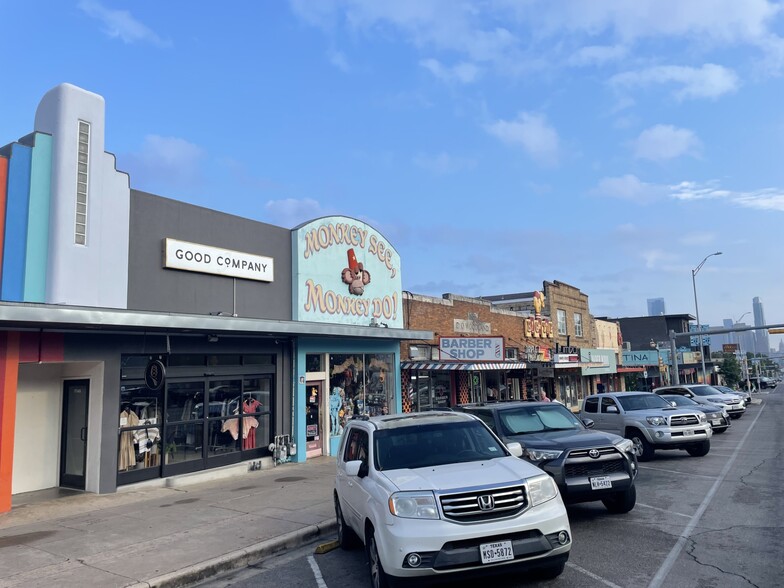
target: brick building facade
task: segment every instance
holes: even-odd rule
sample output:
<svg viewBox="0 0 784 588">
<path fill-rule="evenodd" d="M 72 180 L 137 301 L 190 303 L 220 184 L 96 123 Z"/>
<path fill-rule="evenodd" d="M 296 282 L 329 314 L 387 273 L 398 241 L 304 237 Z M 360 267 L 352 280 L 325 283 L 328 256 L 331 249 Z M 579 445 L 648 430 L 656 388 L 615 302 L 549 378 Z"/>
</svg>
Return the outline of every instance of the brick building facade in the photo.
<svg viewBox="0 0 784 588">
<path fill-rule="evenodd" d="M 520 399 L 537 394 L 542 389 L 551 393 L 553 372 L 552 363 L 553 325 L 549 318 L 495 307 L 490 301 L 447 294 L 440 298 L 404 293 L 403 304 L 405 327 L 412 329 L 423 328 L 434 333 L 433 340 L 403 341 L 401 345 L 402 386 L 409 393 L 404 395 L 404 410 L 421 410 L 492 399 L 503 400 Z M 489 360 L 453 356 L 439 348 L 439 344 L 470 342 L 476 340 L 497 342 L 497 338 L 502 338 L 502 348 L 499 355 Z"/>
</svg>

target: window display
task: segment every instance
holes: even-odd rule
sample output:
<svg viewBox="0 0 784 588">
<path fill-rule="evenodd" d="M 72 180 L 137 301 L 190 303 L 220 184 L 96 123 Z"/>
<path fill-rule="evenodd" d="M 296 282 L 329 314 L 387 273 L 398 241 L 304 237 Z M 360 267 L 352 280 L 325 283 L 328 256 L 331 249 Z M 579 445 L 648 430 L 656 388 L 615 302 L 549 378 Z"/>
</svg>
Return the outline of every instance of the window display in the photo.
<svg viewBox="0 0 784 588">
<path fill-rule="evenodd" d="M 160 392 L 153 391 L 142 385 L 129 385 L 121 387 L 121 398 L 119 420 L 119 443 L 118 470 L 123 471 L 158 466 L 160 462 L 161 447 L 160 428 L 161 411 Z"/>
<path fill-rule="evenodd" d="M 340 435 L 347 422 L 354 414 L 373 416 L 388 414 L 393 400 L 393 378 L 390 371 L 394 361 L 394 354 L 331 354 L 330 359 L 330 396 L 329 400 L 330 414 L 330 432 L 332 436 Z"/>
</svg>

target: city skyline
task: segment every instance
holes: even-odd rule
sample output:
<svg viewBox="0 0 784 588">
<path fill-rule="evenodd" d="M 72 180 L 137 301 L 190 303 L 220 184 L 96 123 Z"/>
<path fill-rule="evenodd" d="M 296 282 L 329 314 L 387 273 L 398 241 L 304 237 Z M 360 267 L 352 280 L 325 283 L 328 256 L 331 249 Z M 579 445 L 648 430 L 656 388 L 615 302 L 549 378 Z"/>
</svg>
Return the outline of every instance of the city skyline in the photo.
<svg viewBox="0 0 784 588">
<path fill-rule="evenodd" d="M 647 299 L 648 311 L 648 316 L 657 316 L 666 314 L 666 307 L 664 298 L 658 297 L 660 298 L 651 298 Z"/>
</svg>

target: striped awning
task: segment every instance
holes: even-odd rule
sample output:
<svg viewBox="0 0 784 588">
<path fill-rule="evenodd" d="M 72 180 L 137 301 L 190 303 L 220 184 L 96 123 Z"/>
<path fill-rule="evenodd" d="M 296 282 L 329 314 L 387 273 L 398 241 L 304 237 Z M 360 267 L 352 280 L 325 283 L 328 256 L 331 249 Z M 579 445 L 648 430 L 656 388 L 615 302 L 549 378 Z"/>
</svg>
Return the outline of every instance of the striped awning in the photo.
<svg viewBox="0 0 784 588">
<path fill-rule="evenodd" d="M 423 362 L 401 361 L 401 369 L 448 371 L 476 371 L 499 370 L 527 369 L 528 365 L 524 362 L 517 362 L 513 361 L 501 362 L 466 363 L 456 362 Z"/>
</svg>

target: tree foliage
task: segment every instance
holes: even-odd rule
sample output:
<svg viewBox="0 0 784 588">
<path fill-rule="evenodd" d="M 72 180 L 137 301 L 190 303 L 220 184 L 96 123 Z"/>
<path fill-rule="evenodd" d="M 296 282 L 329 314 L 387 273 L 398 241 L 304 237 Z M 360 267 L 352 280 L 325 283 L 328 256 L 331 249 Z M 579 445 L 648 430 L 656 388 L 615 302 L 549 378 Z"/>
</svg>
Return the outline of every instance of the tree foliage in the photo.
<svg viewBox="0 0 784 588">
<path fill-rule="evenodd" d="M 723 356 L 723 360 L 719 370 L 720 375 L 724 378 L 727 386 L 734 387 L 741 381 L 742 377 L 740 364 L 734 354 L 726 353 Z"/>
</svg>

